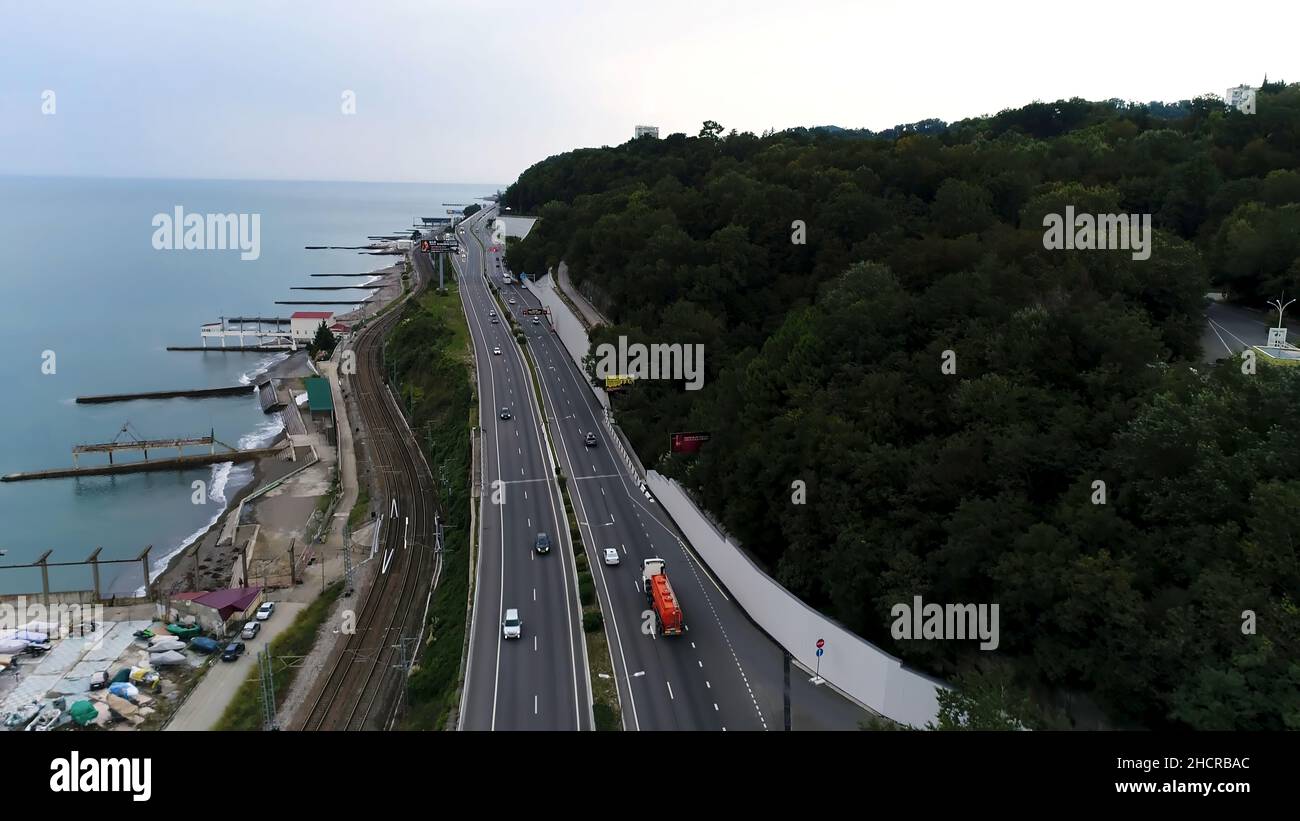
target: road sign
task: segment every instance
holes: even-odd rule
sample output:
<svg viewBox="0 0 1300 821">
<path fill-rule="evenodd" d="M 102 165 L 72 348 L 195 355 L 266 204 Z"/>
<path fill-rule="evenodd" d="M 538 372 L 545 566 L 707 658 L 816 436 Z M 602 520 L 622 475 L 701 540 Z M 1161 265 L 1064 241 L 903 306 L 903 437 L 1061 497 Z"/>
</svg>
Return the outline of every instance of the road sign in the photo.
<svg viewBox="0 0 1300 821">
<path fill-rule="evenodd" d="M 818 658 L 819 658 L 823 655 L 824 651 L 823 649 L 819 648 L 815 651 Z"/>
<path fill-rule="evenodd" d="M 816 643 L 816 648 L 821 649 L 824 647 L 825 643 L 824 639 L 819 638 Z"/>
</svg>

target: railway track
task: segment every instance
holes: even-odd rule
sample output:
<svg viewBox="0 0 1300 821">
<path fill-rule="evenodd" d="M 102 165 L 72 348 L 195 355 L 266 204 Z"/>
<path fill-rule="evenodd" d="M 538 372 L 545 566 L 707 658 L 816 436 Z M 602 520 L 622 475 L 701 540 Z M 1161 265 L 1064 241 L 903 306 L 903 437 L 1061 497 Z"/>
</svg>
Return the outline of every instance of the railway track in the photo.
<svg viewBox="0 0 1300 821">
<path fill-rule="evenodd" d="M 355 346 L 357 371 L 351 382 L 370 443 L 371 462 L 385 515 L 381 523 L 380 552 L 375 554 L 381 568 L 362 594 L 353 634 L 345 636 L 327 663 L 324 674 L 308 696 L 306 713 L 297 729 L 312 730 L 388 729 L 395 721 L 406 675 L 404 665 L 414 658 L 428 599 L 440 571 L 441 559 L 434 551 L 435 486 L 428 466 L 394 396 L 385 382 L 381 357 L 384 339 L 397 320 L 401 310 L 397 306 L 362 329 Z M 428 278 L 417 260 L 417 283 L 411 294 L 417 298 Z M 391 515 L 395 499 L 397 515 Z"/>
</svg>

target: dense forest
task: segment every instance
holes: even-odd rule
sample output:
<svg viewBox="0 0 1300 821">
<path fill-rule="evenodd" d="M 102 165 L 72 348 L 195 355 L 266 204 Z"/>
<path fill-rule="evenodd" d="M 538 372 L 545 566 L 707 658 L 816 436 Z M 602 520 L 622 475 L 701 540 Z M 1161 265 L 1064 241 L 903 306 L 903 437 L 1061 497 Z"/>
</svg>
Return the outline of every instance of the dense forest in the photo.
<svg viewBox="0 0 1300 821">
<path fill-rule="evenodd" d="M 561 262 L 616 323 L 593 333 L 593 343 L 615 340 L 704 344 L 707 383 L 698 393 L 672 382 L 640 382 L 616 399 L 617 417 L 647 464 L 678 478 L 793 592 L 905 661 L 996 700 L 991 714 L 1011 713 L 1026 725 L 1300 729 L 1300 543 L 1290 518 L 1300 510 L 1300 370 L 1264 365 L 1247 374 L 1237 360 L 1205 365 L 1200 345 L 1206 292 L 1216 289 L 1249 306 L 1300 286 L 1300 84 L 1265 83 L 1254 114 L 1240 113 L 1209 97 L 1167 105 L 1073 100 L 1043 103 L 950 124 L 932 120 L 880 134 L 822 127 L 765 134 L 727 132 L 710 120 L 695 138 L 680 134 L 554 156 L 530 168 L 505 193 L 506 206 L 542 217 L 528 237 L 508 248 L 513 270 L 541 273 Z M 933 602 L 999 604 L 1001 645 L 982 653 L 974 642 L 894 641 L 889 608 L 916 595 Z M 1043 215 L 1075 212 L 1151 214 L 1153 253 L 1045 250 Z M 709 430 L 714 437 L 697 456 L 669 455 L 668 433 Z M 806 504 L 796 504 L 793 483 L 806 482 Z"/>
</svg>

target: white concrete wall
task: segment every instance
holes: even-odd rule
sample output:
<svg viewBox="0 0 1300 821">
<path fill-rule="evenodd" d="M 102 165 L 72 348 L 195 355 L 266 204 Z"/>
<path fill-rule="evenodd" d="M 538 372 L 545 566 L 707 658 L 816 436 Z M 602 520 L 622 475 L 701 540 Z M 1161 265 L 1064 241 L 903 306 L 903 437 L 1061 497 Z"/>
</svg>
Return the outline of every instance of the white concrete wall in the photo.
<svg viewBox="0 0 1300 821">
<path fill-rule="evenodd" d="M 561 341 L 563 346 L 582 372 L 583 366 L 582 361 L 590 349 L 590 342 L 585 329 L 581 322 L 562 299 L 555 289 L 554 278 L 549 274 L 538 280 L 529 279 L 525 286 L 538 298 L 542 305 L 550 310 L 554 329 Z M 608 410 L 610 406 L 608 396 L 604 390 L 598 390 L 593 387 L 593 392 L 604 408 Z"/>
<path fill-rule="evenodd" d="M 815 642 L 820 638 L 826 642 L 819 670 L 822 677 L 867 706 L 893 720 L 921 728 L 936 719 L 938 707 L 936 686 L 944 685 L 902 666 L 901 662 L 808 606 L 757 567 L 739 548 L 718 532 L 676 481 L 651 470 L 647 472 L 647 489 L 671 516 L 700 557 L 759 626 L 809 669 L 818 669 Z"/>
</svg>

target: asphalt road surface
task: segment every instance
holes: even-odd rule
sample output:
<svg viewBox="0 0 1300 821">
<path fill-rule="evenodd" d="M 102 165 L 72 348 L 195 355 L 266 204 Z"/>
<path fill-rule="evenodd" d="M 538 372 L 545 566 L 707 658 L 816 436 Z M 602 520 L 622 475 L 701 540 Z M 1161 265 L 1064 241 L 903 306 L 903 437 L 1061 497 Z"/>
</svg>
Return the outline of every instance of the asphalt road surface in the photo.
<svg viewBox="0 0 1300 821">
<path fill-rule="evenodd" d="M 521 310 L 539 305 L 526 288 L 501 284 L 496 253 L 488 252 L 487 268 L 505 298 L 513 297 L 517 304 L 504 306 L 516 314 L 536 360 L 556 448 L 569 483 L 605 618 L 626 729 L 683 730 L 778 730 L 783 728 L 783 674 L 781 649 L 747 617 L 683 541 L 668 517 L 646 498 L 615 452 L 610 433 L 601 422 L 603 410 L 543 316 L 537 326 Z M 807 674 L 795 669 L 792 673 L 792 726 L 796 729 L 855 729 L 867 713 L 829 689 L 810 685 Z M 641 583 L 641 561 L 652 556 L 666 559 L 666 570 L 685 614 L 686 634 L 674 637 L 657 636 L 650 626 L 649 609 Z M 478 277 L 478 243 L 470 241 L 469 275 L 462 280 L 462 295 L 481 315 L 471 328 L 494 330 L 504 353 L 518 347 L 503 325 L 491 325 L 487 315 L 492 306 L 486 284 Z M 600 559 L 606 547 L 618 549 L 621 562 L 607 567 Z M 513 496 L 502 512 L 506 520 L 519 517 Z M 473 223 L 488 246 L 485 217 Z M 596 447 L 583 444 L 588 431 L 597 434 Z M 553 689 L 565 686 L 562 678 L 544 683 Z M 524 401 L 517 391 L 508 395 L 516 404 Z M 507 464 L 502 471 L 509 476 L 514 464 Z M 486 389 L 481 400 L 485 408 L 489 402 Z"/>
<path fill-rule="evenodd" d="M 482 277 L 482 249 L 468 234 L 461 238 L 467 257 L 459 262 L 461 297 L 465 307 L 477 364 L 484 485 L 480 511 L 480 545 L 470 651 L 460 728 L 468 730 L 592 730 L 590 690 L 578 599 L 577 577 L 564 509 L 524 358 L 505 318 L 492 325 L 489 312 L 496 309 Z M 521 638 L 505 640 L 501 624 L 507 609 L 518 609 L 523 622 Z M 548 554 L 540 555 L 533 550 L 537 533 L 546 533 L 553 544 Z M 477 215 L 461 226 L 468 231 L 484 218 Z M 500 419 L 502 408 L 510 411 L 510 419 Z"/>
</svg>

